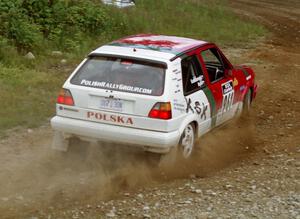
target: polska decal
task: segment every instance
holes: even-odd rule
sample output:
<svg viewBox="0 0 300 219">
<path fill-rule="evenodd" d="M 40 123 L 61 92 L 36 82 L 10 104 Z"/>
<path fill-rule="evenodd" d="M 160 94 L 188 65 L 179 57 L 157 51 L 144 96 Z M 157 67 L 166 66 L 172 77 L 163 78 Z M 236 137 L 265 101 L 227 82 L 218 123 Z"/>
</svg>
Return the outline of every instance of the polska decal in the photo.
<svg viewBox="0 0 300 219">
<path fill-rule="evenodd" d="M 233 91 L 233 82 L 231 81 L 229 81 L 223 84 L 222 85 L 222 91 L 223 95 L 224 95 Z"/>
<path fill-rule="evenodd" d="M 87 114 L 87 118 L 92 119 L 97 119 L 95 120 L 110 122 L 120 124 L 133 125 L 133 119 L 129 117 L 120 116 L 114 115 L 108 115 L 104 113 L 100 113 L 92 112 L 88 111 Z"/>
</svg>

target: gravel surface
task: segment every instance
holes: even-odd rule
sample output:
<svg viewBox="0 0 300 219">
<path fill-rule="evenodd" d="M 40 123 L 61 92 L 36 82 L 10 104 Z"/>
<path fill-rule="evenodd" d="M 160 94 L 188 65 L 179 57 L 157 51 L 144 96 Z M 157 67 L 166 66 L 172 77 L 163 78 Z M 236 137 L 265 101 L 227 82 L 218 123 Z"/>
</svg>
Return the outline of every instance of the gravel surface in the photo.
<svg viewBox="0 0 300 219">
<path fill-rule="evenodd" d="M 73 209 L 63 212 L 70 217 L 77 218 L 97 218 L 100 216 L 126 218 L 136 217 L 139 218 L 283 218 L 300 218 L 300 183 L 299 179 L 300 165 L 300 151 L 297 152 L 269 155 L 259 161 L 253 163 L 249 160 L 240 163 L 234 167 L 218 172 L 219 174 L 208 177 L 200 178 L 193 176 L 187 179 L 174 181 L 166 184 L 138 190 L 133 193 L 127 192 L 122 193 L 118 199 L 85 206 L 85 207 Z"/>
</svg>

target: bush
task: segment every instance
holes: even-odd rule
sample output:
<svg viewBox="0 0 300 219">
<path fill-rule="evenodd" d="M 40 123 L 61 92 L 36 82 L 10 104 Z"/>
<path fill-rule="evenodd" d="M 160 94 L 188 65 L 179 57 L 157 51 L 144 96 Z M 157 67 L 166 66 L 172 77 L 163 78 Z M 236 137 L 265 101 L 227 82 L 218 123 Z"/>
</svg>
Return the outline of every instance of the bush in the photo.
<svg viewBox="0 0 300 219">
<path fill-rule="evenodd" d="M 58 47 L 62 47 L 67 50 L 65 41 L 79 43 L 81 39 L 84 39 L 84 35 L 99 35 L 105 32 L 106 28 L 111 28 L 109 20 L 110 18 L 105 10 L 103 9 L 102 4 L 91 1 L 86 1 L 48 0 L 12 0 L 2 0 L 0 3 L 0 27 L 1 25 L 0 35 L 8 39 L 19 49 L 34 49 L 46 43 Z M 77 35 L 77 40 L 73 38 Z M 78 40 L 78 36 L 80 36 L 80 40 Z M 73 46 L 69 49 L 72 50 Z"/>
<path fill-rule="evenodd" d="M 101 44 L 123 36 L 139 33 L 155 33 L 191 37 L 226 44 L 244 43 L 264 33 L 264 29 L 260 26 L 250 22 L 241 21 L 226 8 L 222 0 L 207 1 L 203 0 L 138 0 L 136 7 L 121 9 L 102 5 L 99 0 L 0 0 L 0 100 L 1 104 L 0 113 L 0 135 L 3 130 L 19 125 L 30 127 L 39 125 L 54 113 L 55 98 L 58 90 L 69 73 L 69 66 L 75 66 L 75 62 L 93 48 Z M 49 57 L 49 50 L 57 50 L 68 52 L 63 54 L 68 61 L 68 66 L 60 66 L 61 57 Z M 32 61 L 23 58 L 24 50 L 30 50 L 38 57 Z"/>
<path fill-rule="evenodd" d="M 263 29 L 259 26 L 250 22 L 244 22 L 237 18 L 232 12 L 225 8 L 223 0 L 216 0 L 208 2 L 203 0 L 178 0 L 175 5 L 173 0 L 141 0 L 137 1 L 136 7 L 125 9 L 120 9 L 104 6 L 100 1 L 88 0 L 0 0 L 0 36 L 8 38 L 10 44 L 15 45 L 19 50 L 33 50 L 37 48 L 49 48 L 63 50 L 71 52 L 83 50 L 81 45 L 89 47 L 95 47 L 95 42 L 110 40 L 126 35 L 141 33 L 156 33 L 172 35 L 176 35 L 209 40 L 210 41 L 217 41 L 221 43 L 241 42 L 260 35 L 263 33 Z"/>
<path fill-rule="evenodd" d="M 40 30 L 38 26 L 28 21 L 28 17 L 27 19 L 26 16 L 17 16 L 15 17 L 11 16 L 8 20 L 9 25 L 8 28 L 9 30 L 7 34 L 8 38 L 13 40 L 18 49 L 29 49 L 39 47 L 42 41 L 42 36 L 40 32 Z"/>
<path fill-rule="evenodd" d="M 2 0 L 0 3 L 0 25 L 1 27 L 0 34 L 5 37 L 11 41 L 20 49 L 26 49 L 33 48 L 39 45 L 42 40 L 42 36 L 40 32 L 39 26 L 35 24 L 32 20 L 32 18 L 23 13 L 22 14 L 21 2 L 16 0 L 12 2 L 8 0 Z"/>
</svg>

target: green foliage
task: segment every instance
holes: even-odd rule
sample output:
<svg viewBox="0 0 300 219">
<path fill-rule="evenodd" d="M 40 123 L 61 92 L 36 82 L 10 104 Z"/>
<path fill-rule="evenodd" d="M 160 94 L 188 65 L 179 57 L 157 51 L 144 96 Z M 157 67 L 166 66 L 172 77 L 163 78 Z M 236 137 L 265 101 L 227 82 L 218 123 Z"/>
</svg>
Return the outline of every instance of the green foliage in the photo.
<svg viewBox="0 0 300 219">
<path fill-rule="evenodd" d="M 20 1 L 15 1 L 3 0 L 0 3 L 0 24 L 1 28 L 0 30 L 0 34 L 10 40 L 19 48 L 32 48 L 40 44 L 42 38 L 41 34 L 39 30 L 39 26 L 33 23 L 31 18 L 22 12 Z"/>
<path fill-rule="evenodd" d="M 216 0 L 208 2 L 203 0 L 178 0 L 175 5 L 173 0 L 138 0 L 136 6 L 128 9 L 119 9 L 112 7 L 104 6 L 100 1 L 84 0 L 0 0 L 0 36 L 4 37 L 8 39 L 8 43 L 17 47 L 19 51 L 24 50 L 34 50 L 39 51 L 40 48 L 49 48 L 62 50 L 70 52 L 78 52 L 82 51 L 82 47 L 92 47 L 96 45 L 93 41 L 100 41 L 111 40 L 126 35 L 140 33 L 155 33 L 186 36 L 224 43 L 241 42 L 254 38 L 263 34 L 264 30 L 259 26 L 253 23 L 242 21 L 235 16 L 232 12 L 225 8 L 223 0 Z"/>
<path fill-rule="evenodd" d="M 264 29 L 255 23 L 242 21 L 227 9 L 223 0 L 214 0 L 210 1 L 200 0 L 138 0 L 135 8 L 120 9 L 103 5 L 100 0 L 0 0 L 0 135 L 2 130 L 19 125 L 28 127 L 38 125 L 54 113 L 55 99 L 60 86 L 68 75 L 62 73 L 62 69 L 68 68 L 68 73 L 76 65 L 71 62 L 78 61 L 90 51 L 103 43 L 128 35 L 140 33 L 154 33 L 189 37 L 211 41 L 220 44 L 243 44 L 264 34 Z M 35 54 L 36 60 L 27 60 L 22 56 L 30 50 Z M 50 55 L 52 50 L 58 50 L 63 51 L 63 57 L 54 57 Z M 66 59 L 71 67 L 60 64 L 62 58 Z"/>
<path fill-rule="evenodd" d="M 105 29 L 112 28 L 106 24 L 112 24 L 112 22 L 107 21 L 110 19 L 107 12 L 102 6 L 102 4 L 91 1 L 86 1 L 80 0 L 76 1 L 58 0 L 48 1 L 50 0 L 2 0 L 0 3 L 0 25 L 1 27 L 0 34 L 8 39 L 19 49 L 33 49 L 41 47 L 45 44 L 49 44 L 57 48 L 62 48 L 71 51 L 75 48 L 74 44 L 80 44 L 83 39 L 92 35 L 99 35 L 107 30 Z"/>
</svg>

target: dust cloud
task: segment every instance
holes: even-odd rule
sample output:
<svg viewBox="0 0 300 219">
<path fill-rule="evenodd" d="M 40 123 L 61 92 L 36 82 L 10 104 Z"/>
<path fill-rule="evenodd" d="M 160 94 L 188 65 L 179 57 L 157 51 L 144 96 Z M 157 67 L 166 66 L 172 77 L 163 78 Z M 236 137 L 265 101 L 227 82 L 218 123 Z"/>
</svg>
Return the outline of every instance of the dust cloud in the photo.
<svg viewBox="0 0 300 219">
<path fill-rule="evenodd" d="M 72 150 L 66 153 L 54 151 L 50 148 L 52 132 L 47 128 L 30 137 L 26 134 L 21 137 L 0 143 L 1 164 L 0 177 L 0 214 L 7 217 L 20 215 L 24 215 L 24 211 L 33 212 L 42 209 L 47 209 L 52 206 L 65 206 L 102 200 L 111 199 L 127 192 L 134 191 L 147 185 L 155 184 L 174 179 L 188 177 L 192 174 L 199 177 L 204 177 L 215 171 L 225 167 L 251 151 L 253 126 L 248 121 L 240 120 L 235 121 L 208 134 L 199 140 L 193 157 L 188 161 L 180 160 L 170 167 L 162 169 L 158 164 L 158 156 L 140 151 L 133 148 L 105 143 L 89 145 L 83 142 L 73 142 Z"/>
<path fill-rule="evenodd" d="M 244 159 L 254 152 L 257 139 L 254 137 L 255 127 L 250 116 L 249 118 L 239 118 L 213 130 L 209 133 L 203 136 L 196 142 L 196 146 L 191 159 L 187 160 L 179 159 L 172 167 L 168 166 L 163 175 L 165 179 L 183 178 L 192 176 L 195 177 L 206 177 L 221 169 L 225 168 L 236 162 Z"/>
<path fill-rule="evenodd" d="M 22 215 L 27 208 L 33 211 L 32 206 L 36 209 L 48 208 L 49 206 L 64 205 L 68 205 L 69 201 L 76 202 L 99 200 L 104 200 L 118 195 L 121 190 L 129 190 L 151 181 L 151 166 L 144 157 L 148 157 L 144 153 L 125 148 L 121 148 L 116 145 L 109 144 L 95 145 L 89 145 L 77 142 L 72 149 L 66 153 L 62 152 L 54 151 L 50 148 L 50 141 L 48 140 L 42 145 L 38 144 L 39 142 L 32 142 L 39 145 L 34 147 L 17 147 L 17 151 L 11 151 L 7 155 L 8 159 L 1 161 L 2 168 L 0 172 L 0 215 L 7 217 L 11 216 Z M 2 152 L 1 156 L 6 156 Z"/>
</svg>

